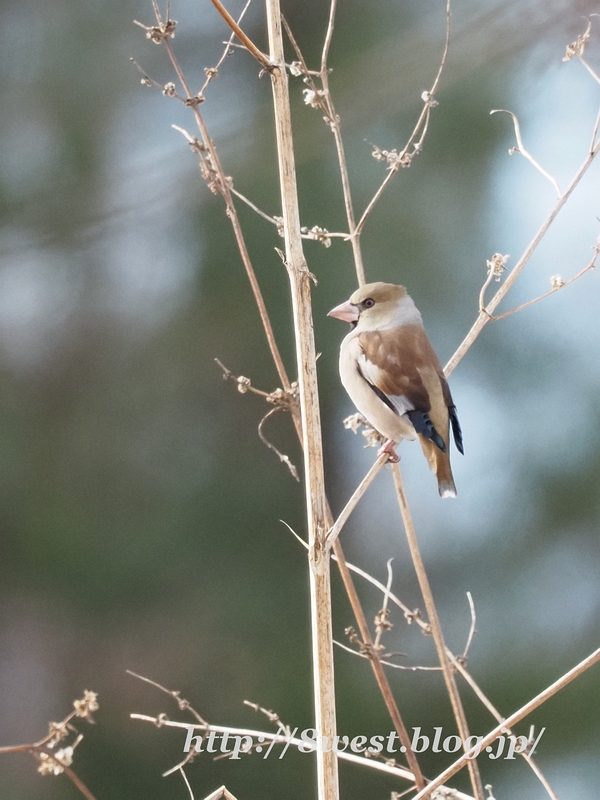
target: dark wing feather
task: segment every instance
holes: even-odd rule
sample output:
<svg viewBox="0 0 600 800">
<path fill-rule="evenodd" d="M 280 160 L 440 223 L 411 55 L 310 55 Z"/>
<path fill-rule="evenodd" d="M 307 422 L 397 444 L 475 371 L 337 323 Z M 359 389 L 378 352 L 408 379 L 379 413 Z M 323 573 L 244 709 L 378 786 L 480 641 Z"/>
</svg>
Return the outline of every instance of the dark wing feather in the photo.
<svg viewBox="0 0 600 800">
<path fill-rule="evenodd" d="M 442 451 L 446 452 L 446 446 L 442 437 L 436 429 L 430 417 L 431 404 L 428 390 L 424 383 L 421 371 L 426 365 L 441 373 L 441 366 L 434 351 L 421 326 L 407 325 L 394 330 L 365 332 L 360 335 L 360 341 L 367 363 L 373 365 L 375 369 L 361 370 L 361 374 L 378 397 L 396 413 L 403 413 L 409 418 L 417 433 L 430 440 Z"/>
</svg>

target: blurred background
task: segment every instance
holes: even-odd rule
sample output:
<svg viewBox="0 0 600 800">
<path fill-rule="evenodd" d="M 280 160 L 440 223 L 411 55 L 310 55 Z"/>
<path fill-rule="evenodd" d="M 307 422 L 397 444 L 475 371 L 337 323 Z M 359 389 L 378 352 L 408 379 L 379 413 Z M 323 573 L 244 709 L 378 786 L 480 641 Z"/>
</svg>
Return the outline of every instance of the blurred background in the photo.
<svg viewBox="0 0 600 800">
<path fill-rule="evenodd" d="M 241 704 L 244 698 L 262 704 L 301 729 L 312 724 L 307 578 L 304 552 L 280 521 L 304 534 L 302 488 L 257 437 L 256 426 L 267 409 L 262 399 L 224 383 L 214 358 L 268 392 L 279 385 L 223 204 L 201 182 L 196 159 L 172 123 L 194 132 L 190 110 L 141 82 L 130 56 L 160 85 L 175 79 L 163 48 L 150 43 L 132 19 L 152 24 L 152 4 L 138 0 L 87 2 L 7 0 L 2 4 L 0 202 L 0 518 L 1 522 L 0 745 L 37 741 L 86 689 L 99 692 L 100 710 L 76 752 L 74 768 L 99 800 L 187 798 L 181 776 L 161 777 L 182 755 L 182 735 L 128 719 L 132 711 L 186 719 L 169 698 L 126 674 L 128 668 L 181 692 L 209 722 L 269 729 L 269 722 Z M 450 379 L 465 436 L 466 457 L 453 456 L 459 499 L 442 503 L 417 444 L 402 447 L 402 466 L 426 563 L 450 648 L 462 652 L 470 623 L 466 591 L 473 593 L 478 623 L 468 667 L 502 713 L 509 714 L 599 646 L 599 277 L 592 272 L 562 292 L 510 318 L 489 325 Z M 578 61 L 562 62 L 566 46 L 585 30 L 584 16 L 599 10 L 593 0 L 455 0 L 450 54 L 422 155 L 396 177 L 366 225 L 363 242 L 368 279 L 403 282 L 415 300 L 442 361 L 448 360 L 474 320 L 488 257 L 500 251 L 513 266 L 556 201 L 553 188 L 523 157 L 507 155 L 515 140 L 509 116 L 488 113 L 503 107 L 518 113 L 526 146 L 564 189 L 586 155 L 598 109 L 599 87 Z M 342 121 L 356 210 L 361 213 L 386 172 L 371 156 L 371 142 L 386 150 L 403 147 L 421 108 L 420 94 L 431 86 L 444 45 L 444 1 L 341 2 L 331 54 L 331 89 Z M 202 110 L 234 186 L 270 214 L 280 213 L 268 82 L 248 54 L 236 49 L 209 88 Z M 339 383 L 336 355 L 347 327 L 325 315 L 356 288 L 349 245 L 336 238 L 330 248 L 307 241 L 306 256 L 318 280 L 314 302 L 329 498 L 338 512 L 375 457 L 341 422 L 353 410 Z M 517 729 L 546 725 L 537 758 L 560 800 L 596 799 L 599 775 L 598 666 L 555 697 Z M 568 280 L 588 263 L 599 232 L 599 164 L 593 165 L 500 310 L 509 309 L 548 290 L 553 274 Z M 421 607 L 388 471 L 382 472 L 342 535 L 347 558 L 385 581 L 387 559 L 394 558 L 394 590 L 411 607 Z M 303 224 L 340 232 L 346 226 L 332 137 L 317 111 L 303 104 L 301 78 L 292 89 Z M 279 795 L 301 800 L 315 797 L 313 760 L 290 751 L 283 760 L 195 761 L 187 773 L 198 800 L 224 783 L 239 800 Z M 288 371 L 295 376 L 287 276 L 273 248 L 283 245 L 272 225 L 240 206 L 247 240 Z M 173 45 L 194 90 L 219 58 L 228 31 L 208 0 L 173 0 L 172 17 L 179 22 Z M 388 733 L 392 728 L 365 660 L 336 651 L 339 731 L 348 735 Z M 454 729 L 440 674 L 392 671 L 390 678 L 408 727 Z M 40 777 L 32 757 L 20 754 L 0 760 L 0 796 L 9 800 L 69 800 L 80 796 L 65 777 Z M 328 5 L 314 0 L 286 0 L 283 9 L 311 67 L 318 67 Z M 481 760 L 482 774 L 498 799 L 547 796 L 524 762 Z M 395 613 L 387 647 L 407 654 L 404 664 L 436 664 L 433 643 Z M 384 798 L 406 786 L 373 772 L 341 766 L 343 798 Z M 289 420 L 282 414 L 267 424 L 267 436 L 298 465 L 302 460 Z M 461 684 L 472 732 L 482 734 L 495 724 L 467 687 Z M 354 622 L 334 567 L 335 638 Z M 259 46 L 267 47 L 262 5 L 256 0 L 244 26 Z M 431 777 L 453 758 L 427 753 L 421 767 Z M 358 584 L 370 619 L 382 603 L 376 591 Z M 591 64 L 600 67 L 600 27 L 585 52 Z M 452 785 L 469 788 L 463 774 Z"/>
</svg>

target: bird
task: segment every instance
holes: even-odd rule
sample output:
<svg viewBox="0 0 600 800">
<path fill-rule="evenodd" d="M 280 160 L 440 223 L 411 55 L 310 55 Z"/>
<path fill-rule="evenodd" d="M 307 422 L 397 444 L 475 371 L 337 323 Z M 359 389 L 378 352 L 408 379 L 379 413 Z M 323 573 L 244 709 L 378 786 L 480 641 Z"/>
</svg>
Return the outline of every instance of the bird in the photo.
<svg viewBox="0 0 600 800">
<path fill-rule="evenodd" d="M 389 461 L 399 461 L 395 448 L 404 439 L 413 440 L 418 439 L 431 469 L 436 475 L 441 498 L 456 497 L 456 489 L 450 462 L 450 427 L 458 451 L 464 455 L 462 432 L 453 399 L 440 362 L 424 329 L 421 315 L 404 286 L 375 281 L 363 286 L 353 293 L 349 300 L 333 308 L 327 315 L 351 323 L 352 329 L 341 342 L 339 363 L 341 382 L 357 409 L 386 440 L 377 455 L 387 453 Z"/>
</svg>

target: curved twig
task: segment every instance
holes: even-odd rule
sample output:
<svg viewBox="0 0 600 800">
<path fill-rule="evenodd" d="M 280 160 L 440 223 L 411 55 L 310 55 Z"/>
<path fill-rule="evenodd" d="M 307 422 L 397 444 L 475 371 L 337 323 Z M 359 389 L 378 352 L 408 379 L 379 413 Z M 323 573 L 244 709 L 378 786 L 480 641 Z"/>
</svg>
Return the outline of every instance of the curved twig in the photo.
<svg viewBox="0 0 600 800">
<path fill-rule="evenodd" d="M 555 189 L 558 198 L 560 199 L 562 195 L 560 188 L 556 180 L 545 170 L 541 166 L 531 155 L 524 146 L 522 139 L 519 122 L 517 116 L 512 112 L 505 109 L 495 109 L 490 111 L 490 115 L 498 113 L 505 113 L 511 116 L 513 122 L 517 146 L 509 149 L 509 154 L 516 152 L 520 153 L 524 157 L 545 177 L 551 182 Z"/>
</svg>

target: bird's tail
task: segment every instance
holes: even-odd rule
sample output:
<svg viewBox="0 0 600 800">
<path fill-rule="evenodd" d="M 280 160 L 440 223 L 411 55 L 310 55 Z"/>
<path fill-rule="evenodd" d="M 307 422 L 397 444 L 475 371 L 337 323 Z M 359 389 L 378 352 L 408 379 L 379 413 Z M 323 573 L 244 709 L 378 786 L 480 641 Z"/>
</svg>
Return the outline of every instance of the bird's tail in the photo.
<svg viewBox="0 0 600 800">
<path fill-rule="evenodd" d="M 448 451 L 444 452 L 442 451 L 428 439 L 420 435 L 419 438 L 421 445 L 430 467 L 437 477 L 439 494 L 443 498 L 452 497 L 456 497 L 457 493 L 453 477 Z"/>
</svg>

